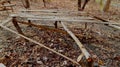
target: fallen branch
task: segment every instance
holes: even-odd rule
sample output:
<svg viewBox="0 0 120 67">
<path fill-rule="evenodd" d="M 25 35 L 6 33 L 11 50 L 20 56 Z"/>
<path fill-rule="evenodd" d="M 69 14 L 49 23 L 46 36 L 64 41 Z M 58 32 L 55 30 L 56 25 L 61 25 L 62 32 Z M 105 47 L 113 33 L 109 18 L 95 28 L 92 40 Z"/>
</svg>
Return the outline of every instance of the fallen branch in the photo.
<svg viewBox="0 0 120 67">
<path fill-rule="evenodd" d="M 20 21 L 17 20 L 17 22 L 22 24 L 29 25 L 34 27 L 38 27 L 36 28 L 46 30 L 53 32 L 61 33 L 66 35 L 69 34 L 65 31 L 57 28 L 57 29 L 52 27 L 40 25 L 38 25 L 31 23 Z M 76 34 L 74 35 L 81 38 L 83 36 L 79 34 Z"/>
<path fill-rule="evenodd" d="M 67 28 L 63 22 L 61 22 L 61 23 L 63 27 L 68 33 L 75 41 L 84 55 L 86 57 L 87 61 L 90 66 L 88 67 L 92 67 L 93 63 L 93 59 L 92 59 L 90 54 L 89 53 L 83 45 L 75 35 Z"/>
<path fill-rule="evenodd" d="M 63 57 L 68 60 L 78 65 L 79 65 L 79 63 L 68 57 L 58 52 L 57 52 L 54 50 L 50 48 L 45 46 L 45 45 L 38 42 L 25 36 L 18 33 L 8 28 L 7 27 L 0 24 L 0 25 L 2 28 L 7 30 L 13 33 L 26 39 L 36 44 L 37 44 L 42 47 L 49 50 L 54 53 L 62 57 Z"/>
<path fill-rule="evenodd" d="M 105 22 L 114 23 L 112 24 L 109 24 L 105 25 L 113 28 L 118 29 L 120 30 L 120 27 L 115 25 L 114 24 L 115 23 L 117 22 L 106 20 L 104 19 L 93 15 L 89 13 L 92 17 L 102 21 Z M 118 24 L 119 26 L 119 23 Z"/>
<path fill-rule="evenodd" d="M 77 62 L 80 62 L 84 55 L 82 52 L 78 57 L 77 60 Z"/>
<path fill-rule="evenodd" d="M 120 26 L 112 25 L 107 25 L 114 28 L 120 30 Z"/>
</svg>

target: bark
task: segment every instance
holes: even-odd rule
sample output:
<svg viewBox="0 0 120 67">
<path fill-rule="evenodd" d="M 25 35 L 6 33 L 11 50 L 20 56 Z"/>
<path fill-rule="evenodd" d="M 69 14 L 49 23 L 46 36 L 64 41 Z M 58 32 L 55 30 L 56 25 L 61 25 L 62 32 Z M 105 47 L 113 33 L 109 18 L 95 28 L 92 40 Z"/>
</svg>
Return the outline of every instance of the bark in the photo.
<svg viewBox="0 0 120 67">
<path fill-rule="evenodd" d="M 23 5 L 26 9 L 30 8 L 30 4 L 29 0 L 22 0 Z"/>
<path fill-rule="evenodd" d="M 78 0 L 78 11 L 82 10 L 81 9 L 81 0 Z"/>
<path fill-rule="evenodd" d="M 111 1 L 112 0 L 107 0 L 105 5 L 103 9 L 104 12 L 108 11 L 110 7 Z"/>
</svg>

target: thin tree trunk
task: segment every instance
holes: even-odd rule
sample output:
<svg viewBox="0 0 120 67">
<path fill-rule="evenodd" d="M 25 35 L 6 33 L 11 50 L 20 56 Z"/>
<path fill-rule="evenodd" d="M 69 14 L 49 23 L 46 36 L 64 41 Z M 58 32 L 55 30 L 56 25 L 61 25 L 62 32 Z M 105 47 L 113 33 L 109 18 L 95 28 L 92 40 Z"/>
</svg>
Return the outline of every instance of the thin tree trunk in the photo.
<svg viewBox="0 0 120 67">
<path fill-rule="evenodd" d="M 103 9 L 104 12 L 108 11 L 110 7 L 111 1 L 112 0 L 107 0 L 105 5 Z"/>
<path fill-rule="evenodd" d="M 82 9 L 83 11 L 86 5 L 89 1 L 90 0 L 85 0 L 84 4 L 83 5 Z"/>
<path fill-rule="evenodd" d="M 46 2 L 47 1 L 43 0 L 44 6 L 45 8 L 46 6 Z"/>
<path fill-rule="evenodd" d="M 81 9 L 81 0 L 78 0 L 78 11 L 82 10 Z"/>
<path fill-rule="evenodd" d="M 23 5 L 26 9 L 30 8 L 30 4 L 29 0 L 22 0 Z"/>
</svg>

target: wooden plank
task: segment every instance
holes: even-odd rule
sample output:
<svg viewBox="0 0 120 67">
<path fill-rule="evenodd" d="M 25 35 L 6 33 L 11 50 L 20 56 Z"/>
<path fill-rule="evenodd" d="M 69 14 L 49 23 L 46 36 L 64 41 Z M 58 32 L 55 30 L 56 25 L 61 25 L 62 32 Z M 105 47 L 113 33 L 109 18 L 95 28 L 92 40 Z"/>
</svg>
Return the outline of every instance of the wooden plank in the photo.
<svg viewBox="0 0 120 67">
<path fill-rule="evenodd" d="M 82 52 L 86 58 L 88 62 L 92 63 L 93 62 L 91 56 L 84 46 L 83 45 L 75 35 L 67 28 L 63 22 L 61 22 L 61 23 L 63 27 L 74 40 L 77 44 Z M 89 60 L 91 61 L 88 61 Z M 91 65 L 91 64 L 90 63 L 90 65 Z"/>
<path fill-rule="evenodd" d="M 14 31 L 0 24 L 0 25 L 2 28 L 7 30 L 13 33 L 26 39 L 36 44 L 37 44 L 42 47 L 49 50 L 50 51 L 62 57 L 63 57 L 68 60 L 78 65 L 79 65 L 79 63 L 68 57 L 52 49 L 46 46 L 45 45 L 38 42 L 25 36 Z"/>
</svg>

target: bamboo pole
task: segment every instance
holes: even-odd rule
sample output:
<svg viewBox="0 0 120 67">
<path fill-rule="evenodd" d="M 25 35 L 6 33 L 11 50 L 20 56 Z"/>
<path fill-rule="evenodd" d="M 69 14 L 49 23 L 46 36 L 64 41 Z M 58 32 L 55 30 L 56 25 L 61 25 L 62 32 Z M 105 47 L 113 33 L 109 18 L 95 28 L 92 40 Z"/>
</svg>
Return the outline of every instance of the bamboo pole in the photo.
<svg viewBox="0 0 120 67">
<path fill-rule="evenodd" d="M 82 17 L 78 16 L 67 16 L 64 14 L 61 15 L 61 12 L 60 14 L 48 13 L 41 13 L 39 16 L 37 13 L 37 16 L 32 14 L 24 13 L 19 13 L 17 14 L 12 14 L 9 16 L 13 17 L 17 17 L 30 18 L 43 19 L 66 19 L 70 20 L 73 19 L 74 21 L 74 19 L 78 20 L 76 19 L 81 20 L 88 20 L 86 19 L 91 20 L 95 19 L 90 17 L 86 17 L 80 16 Z"/>
<path fill-rule="evenodd" d="M 29 20 L 43 21 L 61 21 L 65 22 L 63 21 L 68 22 L 76 22 L 85 23 L 89 23 L 102 24 L 113 24 L 120 25 L 120 23 L 115 23 L 107 22 L 103 22 L 95 20 L 91 20 L 94 18 L 88 17 L 79 17 L 75 16 L 77 17 L 73 17 L 65 16 L 67 17 L 63 16 L 44 16 L 46 15 L 40 16 L 36 16 L 28 14 L 22 13 L 18 14 L 13 14 L 9 15 L 12 17 L 16 17 L 27 18 Z"/>
<path fill-rule="evenodd" d="M 65 10 L 53 9 L 48 9 L 50 10 L 44 9 L 46 10 L 20 10 L 20 12 L 41 12 L 54 13 L 81 13 L 79 14 L 84 13 L 86 12 L 79 11 L 75 11 Z"/>
<path fill-rule="evenodd" d="M 90 54 L 89 53 L 83 45 L 75 35 L 67 28 L 63 22 L 61 22 L 61 23 L 63 27 L 74 40 L 77 44 L 82 52 L 86 58 L 88 63 L 88 65 L 91 65 L 88 67 L 92 67 L 93 65 L 93 59 L 92 59 Z"/>
<path fill-rule="evenodd" d="M 120 30 L 120 26 L 112 25 L 107 25 L 114 28 Z"/>
<path fill-rule="evenodd" d="M 40 19 L 38 18 L 28 18 L 28 20 L 43 21 L 57 21 L 70 22 L 75 22 L 84 23 L 88 23 L 93 24 L 91 23 L 100 24 L 111 24 L 120 25 L 120 23 L 114 23 L 108 22 L 104 22 L 93 20 L 83 20 L 79 19 L 81 20 L 75 19 L 66 19 L 60 18 L 62 19 L 58 18 L 54 19 L 56 18 L 46 19 L 48 18 L 44 19 L 46 18 L 42 19 L 44 18 Z"/>
<path fill-rule="evenodd" d="M 47 30 L 53 32 L 61 33 L 66 35 L 69 34 L 65 31 L 57 28 L 58 29 L 50 27 L 42 25 L 38 25 L 31 23 L 30 25 L 28 22 L 18 21 L 17 19 L 17 22 L 22 24 L 29 25 L 35 27 L 39 29 Z M 78 37 L 82 37 L 82 36 L 78 34 L 74 34 Z"/>
</svg>

